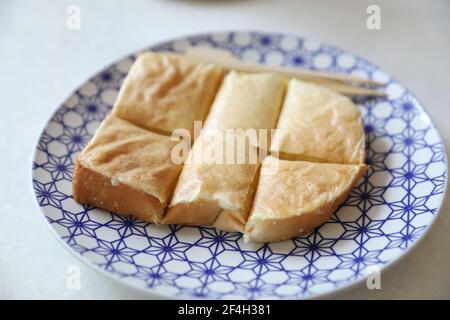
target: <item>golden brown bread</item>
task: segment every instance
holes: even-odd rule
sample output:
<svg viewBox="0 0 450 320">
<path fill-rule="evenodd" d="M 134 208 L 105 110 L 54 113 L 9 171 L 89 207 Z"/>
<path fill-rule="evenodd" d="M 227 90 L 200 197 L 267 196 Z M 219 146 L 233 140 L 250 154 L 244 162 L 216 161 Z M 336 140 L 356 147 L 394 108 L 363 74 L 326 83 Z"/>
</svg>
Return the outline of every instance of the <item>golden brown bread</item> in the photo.
<svg viewBox="0 0 450 320">
<path fill-rule="evenodd" d="M 75 165 L 73 180 L 73 196 L 74 200 L 80 203 L 87 204 L 113 212 L 126 216 L 133 216 L 139 219 L 157 223 L 160 219 L 161 214 L 165 208 L 165 204 L 163 204 L 155 197 L 138 189 L 133 188 L 125 184 L 119 182 L 111 183 L 111 178 L 83 166 L 77 158 Z"/>
<path fill-rule="evenodd" d="M 353 187 L 363 175 L 368 167 L 364 164 L 356 165 L 332 164 L 282 160 L 269 156 L 262 163 L 260 176 L 252 208 L 245 229 L 244 239 L 248 241 L 261 242 L 270 242 L 286 240 L 308 232 L 327 220 L 331 215 L 346 198 Z M 275 172 L 270 175 L 269 171 Z"/>
<path fill-rule="evenodd" d="M 196 225 L 213 225 L 222 230 L 243 232 L 247 218 L 257 181 L 259 164 L 258 157 L 250 159 L 250 154 L 257 155 L 256 146 L 260 140 L 252 141 L 251 135 L 247 135 L 243 132 L 238 133 L 234 132 L 229 135 L 245 140 L 246 148 L 243 163 L 237 165 L 237 159 L 232 159 L 233 164 L 226 163 L 226 153 L 220 154 L 218 161 L 213 164 L 204 163 L 185 164 L 166 215 L 163 223 L 191 224 Z M 281 105 L 286 83 L 285 78 L 272 74 L 240 74 L 232 71 L 226 76 L 210 110 L 202 135 L 197 139 L 190 154 L 188 161 L 194 157 L 203 158 L 208 152 L 200 148 L 200 141 L 204 141 L 203 146 L 207 148 L 213 144 L 207 137 L 223 136 L 215 141 L 225 149 L 226 129 L 271 129 L 275 126 Z"/>
<path fill-rule="evenodd" d="M 174 129 L 187 129 L 193 138 L 193 122 L 197 120 L 202 121 L 206 116 L 223 77 L 224 71 L 220 68 L 211 64 L 195 63 L 185 58 L 175 55 L 148 52 L 141 55 L 132 66 L 122 86 L 113 110 L 113 114 L 134 124 L 155 132 L 170 135 Z"/>
<path fill-rule="evenodd" d="M 245 143 L 245 159 L 238 163 L 237 156 L 228 158 L 234 164 L 226 163 L 227 157 L 225 146 L 225 137 L 214 136 L 212 139 L 205 137 L 206 133 L 204 132 L 197 138 L 184 166 L 165 217 L 163 223 L 173 224 L 208 225 L 214 224 L 217 228 L 227 231 L 243 231 L 253 197 L 259 164 L 256 148 L 251 145 L 245 136 L 240 137 Z M 224 151 L 217 154 L 216 145 Z M 255 157 L 250 157 L 251 151 Z M 205 157 L 212 154 L 211 158 Z"/>
<path fill-rule="evenodd" d="M 73 182 L 73 196 L 76 201 L 151 222 L 196 225 L 213 225 L 222 230 L 244 232 L 245 241 L 267 242 L 284 240 L 305 233 L 326 221 L 342 202 L 366 170 L 364 163 L 364 135 L 360 113 L 350 100 L 324 88 L 297 80 L 290 80 L 286 95 L 287 79 L 273 74 L 246 74 L 231 71 L 222 82 L 223 70 L 212 65 L 194 63 L 181 57 L 168 54 L 146 53 L 139 57 L 131 69 L 121 89 L 112 116 L 107 117 L 76 161 Z M 232 136 L 245 141 L 245 160 L 237 164 L 235 155 L 230 164 L 223 134 L 226 129 L 278 129 L 270 149 L 285 159 L 305 161 L 286 161 L 270 156 L 260 164 L 257 150 L 269 147 L 235 132 Z M 205 128 L 195 143 L 184 166 L 174 163 L 171 158 L 171 150 L 178 142 L 164 136 L 179 128 L 190 130 L 193 138 L 193 120 L 203 120 L 207 116 Z M 223 153 L 217 151 L 217 144 L 222 148 Z"/>
<path fill-rule="evenodd" d="M 181 170 L 181 164 L 174 164 L 171 160 L 171 149 L 177 142 L 173 141 L 168 137 L 144 130 L 126 121 L 113 116 L 108 116 L 97 130 L 95 135 L 79 156 L 77 160 L 73 181 L 73 196 L 76 201 L 113 211 L 119 214 L 132 215 L 147 221 L 158 222 L 175 186 L 177 178 Z"/>
<path fill-rule="evenodd" d="M 348 98 L 333 92 L 323 87 L 295 79 L 289 81 L 287 93 L 277 125 L 277 131 L 274 136 L 271 151 L 278 152 L 282 159 L 337 163 L 346 163 L 357 164 L 364 163 L 364 130 L 362 125 L 361 114 L 352 101 Z"/>
</svg>

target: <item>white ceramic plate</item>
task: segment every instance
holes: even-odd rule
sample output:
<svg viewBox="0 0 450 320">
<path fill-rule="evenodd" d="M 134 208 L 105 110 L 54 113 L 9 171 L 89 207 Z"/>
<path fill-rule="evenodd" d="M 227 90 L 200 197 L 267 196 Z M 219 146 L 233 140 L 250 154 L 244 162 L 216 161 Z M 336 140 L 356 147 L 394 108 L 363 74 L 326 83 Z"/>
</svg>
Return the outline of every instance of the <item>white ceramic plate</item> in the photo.
<svg viewBox="0 0 450 320">
<path fill-rule="evenodd" d="M 360 281 L 376 268 L 384 268 L 401 257 L 420 240 L 435 218 L 442 201 L 447 180 L 445 150 L 438 132 L 421 105 L 407 89 L 371 63 L 339 48 L 289 35 L 253 32 L 228 32 L 190 36 L 151 46 L 147 50 L 182 51 L 188 46 L 210 46 L 228 50 L 241 59 L 277 65 L 286 65 L 356 75 L 386 82 L 387 99 L 356 101 L 363 115 L 367 139 L 367 163 L 371 166 L 368 172 L 329 221 L 307 236 L 272 244 L 244 244 L 240 234 L 222 232 L 210 227 L 156 226 L 146 222 L 124 218 L 96 208 L 77 204 L 72 198 L 71 183 L 74 159 L 91 137 L 101 121 L 111 109 L 120 86 L 137 53 L 120 60 L 89 79 L 70 96 L 56 111 L 45 127 L 36 147 L 32 171 L 36 199 L 50 227 L 66 245 L 86 262 L 123 282 L 159 295 L 177 298 L 198 298 L 223 299 L 230 298 L 261 299 L 305 298 L 332 292 Z"/>
</svg>

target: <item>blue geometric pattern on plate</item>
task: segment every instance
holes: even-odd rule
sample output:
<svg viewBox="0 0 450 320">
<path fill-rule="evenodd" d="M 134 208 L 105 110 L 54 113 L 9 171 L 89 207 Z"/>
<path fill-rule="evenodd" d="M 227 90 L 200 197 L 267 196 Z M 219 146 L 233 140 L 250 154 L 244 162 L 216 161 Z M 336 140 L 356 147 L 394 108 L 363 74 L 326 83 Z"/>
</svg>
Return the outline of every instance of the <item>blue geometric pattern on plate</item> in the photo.
<svg viewBox="0 0 450 320">
<path fill-rule="evenodd" d="M 371 165 L 369 171 L 354 189 L 349 197 L 329 221 L 307 236 L 272 244 L 244 244 L 240 234 L 223 232 L 210 227 L 159 226 L 129 218 L 125 218 L 88 206 L 76 204 L 72 198 L 71 185 L 74 160 L 91 137 L 102 120 L 111 109 L 121 84 L 137 53 L 123 59 L 107 68 L 89 80 L 72 94 L 57 110 L 47 125 L 38 142 L 32 170 L 36 198 L 51 228 L 69 247 L 91 264 L 127 283 L 160 295 L 181 298 L 210 298 L 279 299 L 312 297 L 345 287 L 365 278 L 373 266 L 383 268 L 396 260 L 421 238 L 436 216 L 445 191 L 447 176 L 447 167 L 444 147 L 436 129 L 423 108 L 406 88 L 372 64 L 350 53 L 330 45 L 318 43 L 288 35 L 251 32 L 226 33 L 197 35 L 152 46 L 149 50 L 183 51 L 186 46 L 210 46 L 225 49 L 244 60 L 270 64 L 292 66 L 357 75 L 385 82 L 388 98 L 375 100 L 356 99 L 363 116 L 367 139 L 367 163 Z"/>
</svg>

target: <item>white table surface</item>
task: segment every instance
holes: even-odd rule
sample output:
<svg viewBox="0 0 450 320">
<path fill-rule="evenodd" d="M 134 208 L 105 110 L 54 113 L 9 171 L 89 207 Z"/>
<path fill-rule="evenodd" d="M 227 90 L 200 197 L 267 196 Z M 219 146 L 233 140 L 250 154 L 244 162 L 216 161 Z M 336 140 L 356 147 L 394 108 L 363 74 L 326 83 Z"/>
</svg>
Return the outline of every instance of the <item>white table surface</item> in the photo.
<svg viewBox="0 0 450 320">
<path fill-rule="evenodd" d="M 35 143 L 45 123 L 55 109 L 71 91 L 88 77 L 119 57 L 158 41 L 197 32 L 228 30 L 255 30 L 285 32 L 333 43 L 365 57 L 396 77 L 408 87 L 426 107 L 434 120 L 449 150 L 450 126 L 450 1 L 443 0 L 423 1 L 339 1 L 211 0 L 183 1 L 179 0 L 93 1 L 82 0 L 58 1 L 17 1 L 1 0 L 0 5 L 0 205 L 0 298 L 85 299 L 131 299 L 152 298 L 109 279 L 81 262 L 60 245 L 48 228 L 35 204 L 30 185 L 30 162 Z M 440 216 L 431 231 L 412 253 L 390 270 L 382 273 L 382 290 L 371 291 L 361 285 L 330 297 L 337 299 L 346 298 L 384 299 L 399 298 L 450 298 L 450 278 L 448 274 L 450 263 L 450 202 L 447 198 L 442 206 Z M 366 27 L 366 9 L 369 4 L 378 4 L 381 9 L 381 30 L 370 31 Z M 71 31 L 66 28 L 66 9 L 71 3 L 81 7 L 81 30 Z M 66 268 L 70 265 L 79 265 L 81 272 L 81 290 L 69 290 L 66 286 Z"/>
</svg>

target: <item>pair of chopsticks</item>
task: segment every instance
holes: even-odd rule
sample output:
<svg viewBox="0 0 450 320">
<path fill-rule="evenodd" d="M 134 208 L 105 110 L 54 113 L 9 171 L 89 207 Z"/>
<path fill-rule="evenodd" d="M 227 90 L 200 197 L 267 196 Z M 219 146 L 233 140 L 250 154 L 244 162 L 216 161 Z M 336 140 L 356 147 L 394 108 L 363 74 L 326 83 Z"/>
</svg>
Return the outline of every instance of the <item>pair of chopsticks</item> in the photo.
<svg viewBox="0 0 450 320">
<path fill-rule="evenodd" d="M 336 74 L 306 70 L 304 69 L 273 66 L 241 61 L 229 52 L 225 50 L 213 48 L 201 47 L 188 47 L 185 52 L 185 56 L 189 58 L 197 61 L 213 63 L 229 70 L 234 70 L 253 73 L 270 72 L 275 72 L 281 74 L 290 78 L 294 78 L 315 83 L 326 87 L 332 90 L 348 96 L 358 96 L 381 97 L 386 97 L 385 93 L 380 91 L 364 87 L 365 84 L 374 87 L 380 87 L 384 84 L 374 80 L 366 79 L 357 76 Z"/>
</svg>

